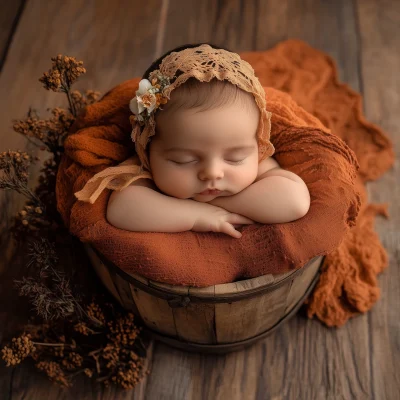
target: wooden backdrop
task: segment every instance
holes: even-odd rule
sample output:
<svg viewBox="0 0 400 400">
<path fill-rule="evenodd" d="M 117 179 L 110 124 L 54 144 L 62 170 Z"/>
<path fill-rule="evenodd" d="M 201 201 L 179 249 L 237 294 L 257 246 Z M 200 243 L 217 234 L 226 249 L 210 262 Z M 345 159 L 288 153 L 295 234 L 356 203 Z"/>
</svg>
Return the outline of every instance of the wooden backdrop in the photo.
<svg viewBox="0 0 400 400">
<path fill-rule="evenodd" d="M 209 41 L 229 48 L 234 51 L 265 50 L 288 38 L 300 38 L 331 55 L 339 65 L 340 79 L 364 95 L 364 109 L 367 119 L 383 127 L 395 144 L 397 155 L 400 151 L 400 2 L 396 0 L 225 0 L 142 0 L 6 1 L 2 0 L 0 6 L 0 152 L 9 149 L 28 149 L 25 138 L 12 132 L 11 119 L 24 118 L 30 105 L 46 114 L 47 107 L 66 106 L 65 95 L 45 91 L 37 80 L 51 65 L 50 58 L 60 53 L 82 60 L 88 72 L 76 85 L 76 89 L 95 89 L 103 93 L 122 81 L 141 75 L 151 62 L 170 48 L 189 42 Z M 399 164 L 396 160 L 395 168 L 367 187 L 371 202 L 390 202 L 390 220 L 376 219 L 377 231 L 390 256 L 390 267 L 380 276 L 381 298 L 370 312 L 353 319 L 340 329 L 328 329 L 316 320 L 308 320 L 299 314 L 276 333 L 246 350 L 222 356 L 210 356 L 186 353 L 156 342 L 150 346 L 148 359 L 151 374 L 135 390 L 126 392 L 111 387 L 107 389 L 84 378 L 77 381 L 73 388 L 66 390 L 54 385 L 33 368 L 23 365 L 13 371 L 0 364 L 0 399 L 178 399 L 263 399 L 378 399 L 400 399 L 400 332 L 399 311 L 400 305 Z M 17 259 L 10 256 L 11 248 L 6 230 L 15 212 L 21 209 L 22 199 L 1 193 L 1 256 L 0 269 L 2 273 L 1 286 L 0 320 L 2 333 L 12 330 L 21 310 L 11 288 L 11 279 L 22 272 Z"/>
</svg>

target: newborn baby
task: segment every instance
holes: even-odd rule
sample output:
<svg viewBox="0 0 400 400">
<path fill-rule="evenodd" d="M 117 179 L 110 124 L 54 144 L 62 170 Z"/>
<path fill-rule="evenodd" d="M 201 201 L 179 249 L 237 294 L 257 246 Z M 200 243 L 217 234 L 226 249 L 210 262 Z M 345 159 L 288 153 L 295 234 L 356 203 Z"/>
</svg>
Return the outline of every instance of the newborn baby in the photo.
<svg viewBox="0 0 400 400">
<path fill-rule="evenodd" d="M 276 160 L 270 157 L 259 163 L 258 143 L 256 135 L 260 114 L 253 95 L 228 82 L 214 79 L 207 83 L 191 78 L 172 92 L 170 100 L 155 113 L 156 133 L 147 147 L 148 155 L 154 182 L 148 179 L 139 179 L 123 190 L 113 192 L 108 203 L 107 221 L 118 228 L 133 231 L 162 232 L 178 232 L 190 230 L 201 232 L 222 232 L 237 238 L 242 236 L 235 228 L 243 224 L 260 223 L 285 223 L 301 218 L 309 211 L 310 197 L 307 187 L 301 178 L 294 173 L 281 169 Z"/>
</svg>

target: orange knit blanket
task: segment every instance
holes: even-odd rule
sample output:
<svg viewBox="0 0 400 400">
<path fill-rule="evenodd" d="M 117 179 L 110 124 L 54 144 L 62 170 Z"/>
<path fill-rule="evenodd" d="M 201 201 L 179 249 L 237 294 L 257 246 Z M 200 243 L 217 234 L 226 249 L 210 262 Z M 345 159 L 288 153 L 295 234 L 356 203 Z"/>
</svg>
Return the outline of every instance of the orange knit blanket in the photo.
<svg viewBox="0 0 400 400">
<path fill-rule="evenodd" d="M 326 255 L 320 280 L 308 301 L 308 315 L 315 315 L 329 326 L 340 326 L 357 313 L 367 311 L 380 296 L 376 277 L 388 264 L 387 255 L 373 228 L 375 216 L 379 214 L 387 216 L 386 205 L 367 204 L 365 181 L 379 178 L 394 162 L 392 144 L 380 129 L 363 118 L 361 108 L 361 97 L 345 85 L 338 83 L 336 67 L 329 57 L 298 40 L 289 40 L 268 51 L 240 53 L 241 57 L 252 65 L 266 92 L 267 110 L 272 112 L 271 140 L 276 150 L 274 156 L 282 167 L 299 175 L 307 184 L 311 197 L 311 206 L 307 215 L 299 220 L 285 224 L 253 224 L 240 228 L 243 234 L 240 240 L 218 233 L 181 232 L 177 233 L 131 232 L 120 230 L 107 223 L 105 216 L 110 190 L 105 190 L 94 204 L 79 202 L 74 196 L 94 174 L 111 165 L 116 165 L 134 154 L 134 147 L 130 138 L 129 103 L 137 88 L 140 78 L 124 82 L 110 91 L 97 103 L 91 106 L 77 119 L 65 144 L 65 151 L 57 177 L 57 196 L 58 208 L 70 232 L 85 242 L 89 242 L 107 258 L 127 272 L 134 272 L 152 280 L 178 285 L 207 286 L 273 273 L 283 273 L 300 267 L 317 255 Z"/>
</svg>

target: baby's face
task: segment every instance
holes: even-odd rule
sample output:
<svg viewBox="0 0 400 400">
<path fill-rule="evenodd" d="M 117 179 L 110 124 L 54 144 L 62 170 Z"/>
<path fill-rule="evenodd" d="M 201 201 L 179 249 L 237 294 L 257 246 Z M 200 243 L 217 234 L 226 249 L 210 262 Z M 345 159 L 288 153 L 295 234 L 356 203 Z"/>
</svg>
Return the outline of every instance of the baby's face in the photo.
<svg viewBox="0 0 400 400">
<path fill-rule="evenodd" d="M 259 118 L 259 109 L 249 110 L 238 104 L 234 104 L 216 109 L 209 110 L 198 113 L 194 110 L 177 111 L 164 119 L 162 113 L 157 117 L 157 130 L 149 146 L 150 164 L 155 185 L 164 193 L 173 197 L 184 199 L 192 199 L 202 202 L 208 202 L 219 196 L 231 196 L 241 191 L 253 183 L 257 176 L 258 170 L 258 147 L 256 136 Z M 199 194 L 209 188 L 219 189 L 221 193 L 209 195 Z M 175 147 L 185 150 L 170 150 Z"/>
</svg>

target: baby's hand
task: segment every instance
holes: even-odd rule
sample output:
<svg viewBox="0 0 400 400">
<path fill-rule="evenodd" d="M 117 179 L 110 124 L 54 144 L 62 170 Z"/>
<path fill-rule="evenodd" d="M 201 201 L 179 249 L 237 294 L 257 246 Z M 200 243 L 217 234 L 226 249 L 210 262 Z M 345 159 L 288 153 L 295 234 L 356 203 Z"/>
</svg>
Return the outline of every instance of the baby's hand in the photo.
<svg viewBox="0 0 400 400">
<path fill-rule="evenodd" d="M 241 238 L 242 234 L 234 228 L 246 224 L 252 224 L 255 222 L 250 219 L 241 215 L 230 212 L 220 207 L 210 205 L 210 207 L 204 207 L 202 212 L 198 216 L 191 230 L 198 232 L 222 232 L 237 238 Z M 208 203 L 204 203 L 205 206 Z"/>
</svg>

